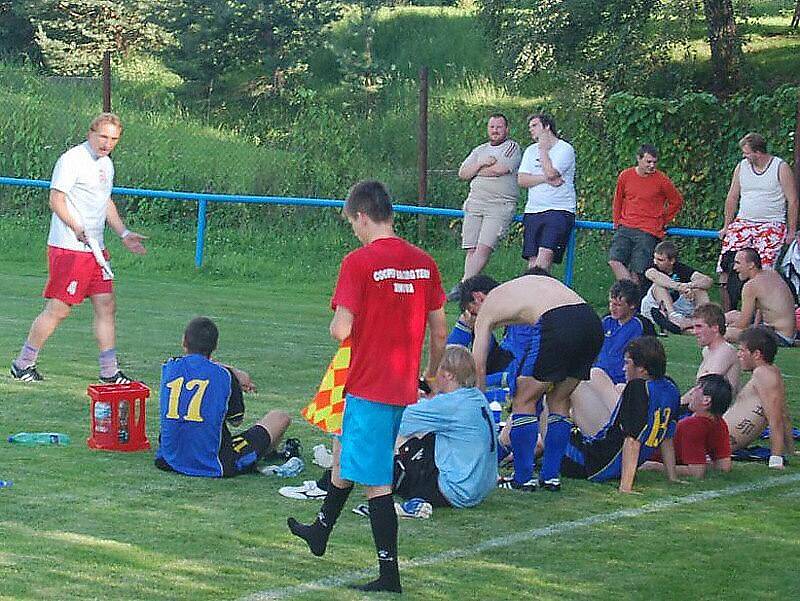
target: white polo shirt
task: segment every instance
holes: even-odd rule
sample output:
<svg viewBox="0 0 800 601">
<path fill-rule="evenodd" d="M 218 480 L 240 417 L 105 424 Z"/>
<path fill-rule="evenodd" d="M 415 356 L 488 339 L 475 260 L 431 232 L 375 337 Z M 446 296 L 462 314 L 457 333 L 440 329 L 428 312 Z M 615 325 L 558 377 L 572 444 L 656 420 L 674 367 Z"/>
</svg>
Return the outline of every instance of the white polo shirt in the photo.
<svg viewBox="0 0 800 601">
<path fill-rule="evenodd" d="M 107 206 L 113 184 L 114 168 L 111 160 L 108 156 L 98 158 L 94 155 L 88 141 L 63 153 L 55 165 L 49 188 L 66 193 L 67 207 L 72 217 L 83 224 L 87 237 L 95 238 L 104 249 L 103 235 L 105 227 Z M 74 232 L 53 212 L 47 245 L 73 250 L 91 252 L 89 248 L 77 239 Z"/>
<path fill-rule="evenodd" d="M 526 213 L 535 213 L 550 210 L 561 210 L 576 213 L 575 168 L 575 152 L 573 147 L 564 140 L 559 139 L 549 151 L 549 155 L 554 168 L 560 173 L 564 183 L 559 186 L 555 187 L 545 182 L 528 189 L 528 198 L 524 211 Z M 534 175 L 544 175 L 540 160 L 539 146 L 536 142 L 525 150 L 518 172 Z"/>
</svg>

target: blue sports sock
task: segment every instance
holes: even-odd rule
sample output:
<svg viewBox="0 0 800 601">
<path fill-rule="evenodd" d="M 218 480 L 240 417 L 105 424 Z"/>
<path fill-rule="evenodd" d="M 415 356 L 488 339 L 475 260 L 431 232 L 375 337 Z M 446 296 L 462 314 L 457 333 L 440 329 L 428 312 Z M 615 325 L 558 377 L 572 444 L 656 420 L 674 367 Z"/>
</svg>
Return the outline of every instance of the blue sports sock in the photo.
<svg viewBox="0 0 800 601">
<path fill-rule="evenodd" d="M 14 362 L 15 366 L 19 369 L 26 369 L 36 363 L 38 357 L 39 349 L 32 346 L 28 340 L 26 339 L 17 358 Z"/>
<path fill-rule="evenodd" d="M 99 356 L 100 376 L 106 378 L 113 376 L 118 372 L 118 365 L 115 348 L 111 349 L 105 350 L 100 352 Z"/>
<path fill-rule="evenodd" d="M 512 427 L 510 432 L 511 446 L 514 456 L 514 481 L 522 485 L 532 479 L 535 462 L 535 449 L 539 431 L 538 417 L 533 414 L 514 413 L 511 417 L 512 421 Z"/>
<path fill-rule="evenodd" d="M 569 441 L 572 427 L 572 423 L 567 417 L 557 414 L 550 414 L 548 418 L 547 431 L 545 436 L 543 461 L 540 476 L 541 480 L 548 480 L 559 477 L 561 463 Z"/>
</svg>

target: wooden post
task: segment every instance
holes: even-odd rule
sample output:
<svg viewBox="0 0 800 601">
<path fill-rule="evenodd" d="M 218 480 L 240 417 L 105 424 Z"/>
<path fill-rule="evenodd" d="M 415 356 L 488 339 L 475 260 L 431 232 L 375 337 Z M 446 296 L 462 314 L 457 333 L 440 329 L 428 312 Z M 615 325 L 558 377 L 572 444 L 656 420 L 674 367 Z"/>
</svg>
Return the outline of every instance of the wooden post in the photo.
<svg viewBox="0 0 800 601">
<path fill-rule="evenodd" d="M 418 206 L 427 206 L 427 181 L 428 159 L 428 70 L 426 66 L 422 66 L 419 71 L 419 112 L 418 135 Z M 418 218 L 418 236 L 421 241 L 425 238 L 426 220 L 426 216 L 420 215 Z"/>
<path fill-rule="evenodd" d="M 105 51 L 103 56 L 102 67 L 103 73 L 102 77 L 103 85 L 103 112 L 110 113 L 111 109 L 111 55 L 110 51 Z"/>
</svg>

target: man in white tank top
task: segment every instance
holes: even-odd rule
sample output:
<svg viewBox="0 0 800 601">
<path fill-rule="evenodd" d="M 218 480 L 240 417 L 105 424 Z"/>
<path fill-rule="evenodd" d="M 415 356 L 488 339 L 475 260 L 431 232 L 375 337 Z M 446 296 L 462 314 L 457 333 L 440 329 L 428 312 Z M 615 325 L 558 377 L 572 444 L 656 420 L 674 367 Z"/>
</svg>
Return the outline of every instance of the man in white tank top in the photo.
<svg viewBox="0 0 800 601">
<path fill-rule="evenodd" d="M 727 276 L 722 267 L 722 256 L 731 251 L 736 251 L 749 247 L 758 250 L 763 268 L 772 268 L 782 247 L 791 243 L 797 232 L 798 198 L 791 169 L 787 163 L 778 157 L 768 154 L 764 137 L 757 133 L 748 133 L 738 142 L 744 157 L 735 169 L 725 203 L 724 227 L 718 233 L 723 242 L 717 270 L 720 274 L 719 282 L 723 289 L 723 301 L 727 301 Z M 726 309 L 731 308 L 722 302 Z"/>
</svg>

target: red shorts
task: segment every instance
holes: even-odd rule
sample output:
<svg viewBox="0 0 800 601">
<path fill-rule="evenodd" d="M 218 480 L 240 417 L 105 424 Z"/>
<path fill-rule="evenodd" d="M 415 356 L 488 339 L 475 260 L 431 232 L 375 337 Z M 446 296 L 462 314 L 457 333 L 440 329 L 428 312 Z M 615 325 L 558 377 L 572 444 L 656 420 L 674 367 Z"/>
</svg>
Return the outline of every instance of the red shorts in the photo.
<svg viewBox="0 0 800 601">
<path fill-rule="evenodd" d="M 728 251 L 738 251 L 748 247 L 754 248 L 758 253 L 764 268 L 772 268 L 783 246 L 786 233 L 786 224 L 778 222 L 755 222 L 736 218 L 729 226 L 725 238 L 723 239 L 720 257 Z M 717 272 L 722 272 L 720 261 L 718 261 Z"/>
<path fill-rule="evenodd" d="M 92 253 L 70 250 L 52 246 L 48 246 L 49 277 L 43 292 L 43 297 L 57 299 L 67 304 L 72 305 L 81 303 L 86 297 L 113 292 L 113 280 L 108 278 L 97 263 Z M 103 253 L 107 260 L 111 257 L 105 249 Z"/>
</svg>

